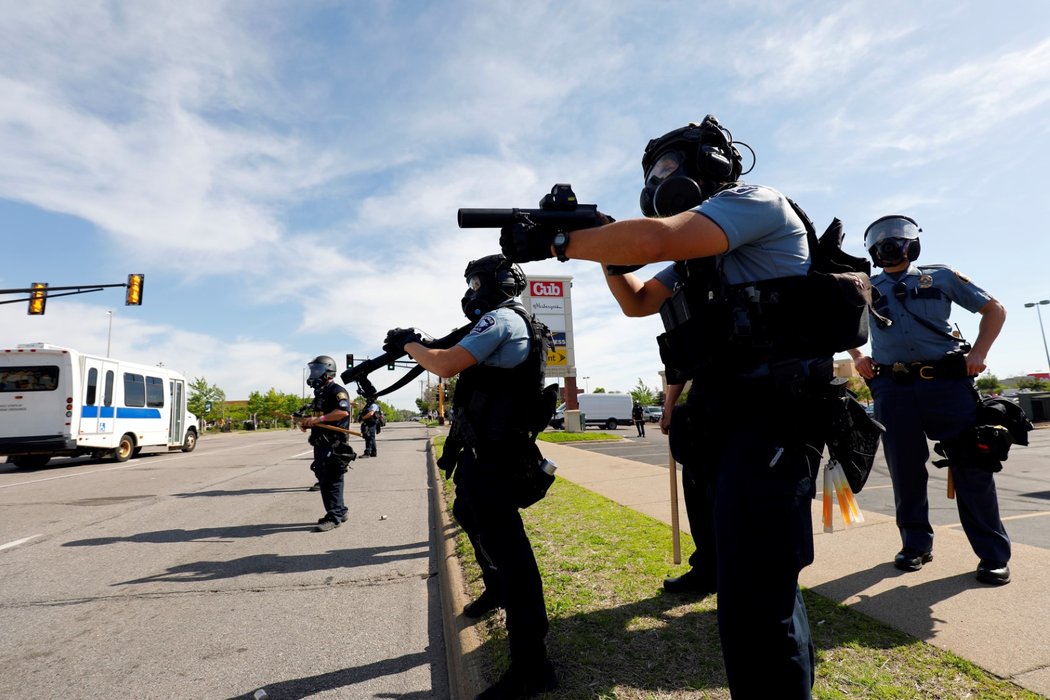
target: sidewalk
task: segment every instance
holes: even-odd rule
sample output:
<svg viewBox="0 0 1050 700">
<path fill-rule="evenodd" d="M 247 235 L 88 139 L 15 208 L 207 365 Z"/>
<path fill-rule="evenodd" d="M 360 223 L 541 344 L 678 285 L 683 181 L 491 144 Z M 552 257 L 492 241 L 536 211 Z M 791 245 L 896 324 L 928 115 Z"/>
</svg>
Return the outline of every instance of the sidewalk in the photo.
<svg viewBox="0 0 1050 700">
<path fill-rule="evenodd" d="M 892 558 L 901 546 L 894 519 L 877 513 L 864 513 L 865 523 L 825 534 L 821 522 L 821 500 L 814 500 L 815 562 L 801 572 L 801 585 L 936 646 L 948 650 L 994 674 L 1040 694 L 1050 696 L 1050 568 L 1050 550 L 1014 543 L 1011 563 L 1012 583 L 998 588 L 978 583 L 974 576 L 977 562 L 960 527 L 935 527 L 935 560 L 916 573 L 903 573 L 893 567 Z M 541 451 L 558 465 L 558 476 L 666 523 L 671 523 L 670 484 L 668 469 L 553 443 L 543 443 Z M 688 526 L 679 478 L 678 487 L 680 528 L 687 533 Z M 863 513 L 864 492 L 856 497 Z"/>
</svg>

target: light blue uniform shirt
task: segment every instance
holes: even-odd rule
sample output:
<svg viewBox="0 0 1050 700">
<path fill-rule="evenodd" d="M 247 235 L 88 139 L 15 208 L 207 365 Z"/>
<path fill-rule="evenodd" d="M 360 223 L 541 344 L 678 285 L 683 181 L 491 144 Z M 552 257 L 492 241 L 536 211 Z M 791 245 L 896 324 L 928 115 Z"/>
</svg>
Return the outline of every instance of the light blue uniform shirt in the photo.
<svg viewBox="0 0 1050 700">
<path fill-rule="evenodd" d="M 875 310 L 892 321 L 892 326 L 884 329 L 872 320 L 870 327 L 873 361 L 887 365 L 897 362 L 933 361 L 941 359 L 950 351 L 959 347 L 957 342 L 924 326 L 914 316 L 921 318 L 947 333 L 951 331 L 949 319 L 953 302 L 974 313 L 978 312 L 992 297 L 956 271 L 942 265 L 929 265 L 919 266 L 912 264 L 905 272 L 895 275 L 881 272 L 872 278 L 872 284 L 881 296 L 875 304 Z M 895 287 L 905 291 L 905 299 L 903 305 L 894 292 Z"/>
<path fill-rule="evenodd" d="M 718 258 L 727 284 L 739 284 L 783 277 L 805 275 L 809 268 L 809 251 L 805 227 L 783 194 L 769 187 L 741 183 L 715 194 L 693 210 L 706 216 L 717 224 L 727 236 L 730 249 Z M 667 267 L 654 276 L 660 283 L 672 290 L 680 278 L 672 267 Z"/>
<path fill-rule="evenodd" d="M 501 306 L 483 315 L 468 334 L 458 345 L 467 350 L 479 364 L 503 368 L 512 368 L 524 362 L 528 355 L 530 332 L 523 318 L 516 312 L 505 306 Z"/>
</svg>

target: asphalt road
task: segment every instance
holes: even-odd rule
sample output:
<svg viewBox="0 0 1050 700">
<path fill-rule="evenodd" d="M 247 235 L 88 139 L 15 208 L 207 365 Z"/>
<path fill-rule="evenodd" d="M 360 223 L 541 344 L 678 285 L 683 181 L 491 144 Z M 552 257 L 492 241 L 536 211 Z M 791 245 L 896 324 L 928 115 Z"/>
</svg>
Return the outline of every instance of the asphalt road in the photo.
<svg viewBox="0 0 1050 700">
<path fill-rule="evenodd" d="M 1041 429 L 1030 432 L 1030 446 L 1013 446 L 1002 471 L 995 475 L 1001 516 L 1012 541 L 1050 549 L 1050 425 L 1042 424 Z M 572 443 L 575 447 L 660 466 L 669 466 L 667 438 L 661 434 L 658 425 L 650 423 L 646 427 L 646 438 L 637 438 L 634 426 L 622 426 L 616 431 L 607 431 L 622 436 L 625 440 L 582 443 Z M 857 499 L 860 509 L 894 516 L 893 494 L 887 467 L 880 450 L 868 481 Z M 960 528 L 956 503 L 946 497 L 946 472 L 931 466 L 929 491 L 931 523 L 936 526 L 954 526 Z"/>
<path fill-rule="evenodd" d="M 323 511 L 318 493 L 309 492 L 311 455 L 303 433 L 292 431 L 206 436 L 193 453 L 145 454 L 124 464 L 64 459 L 32 472 L 0 464 L 0 697 L 21 698 L 250 698 L 263 688 L 268 698 L 445 698 L 448 690 L 436 561 L 430 550 L 431 518 L 425 452 L 426 429 L 416 423 L 384 427 L 379 443 L 379 458 L 356 461 L 347 481 L 348 523 L 329 533 L 311 532 Z"/>
</svg>

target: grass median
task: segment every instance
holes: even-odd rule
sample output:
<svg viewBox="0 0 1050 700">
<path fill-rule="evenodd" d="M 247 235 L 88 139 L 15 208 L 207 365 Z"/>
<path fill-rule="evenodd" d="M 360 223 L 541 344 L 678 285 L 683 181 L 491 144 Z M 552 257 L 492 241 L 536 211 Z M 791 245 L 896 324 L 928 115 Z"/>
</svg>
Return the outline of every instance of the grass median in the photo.
<svg viewBox="0 0 1050 700">
<path fill-rule="evenodd" d="M 685 570 L 671 562 L 671 527 L 558 477 L 545 499 L 521 512 L 542 574 L 550 626 L 548 649 L 558 671 L 562 686 L 548 698 L 579 698 L 672 699 L 729 698 L 715 619 L 716 596 L 697 601 L 662 593 L 662 578 Z M 818 657 L 815 697 L 824 700 L 886 699 L 1037 699 L 1042 697 L 994 676 L 955 655 L 932 646 L 812 592 L 804 591 Z M 478 623 L 488 679 L 494 680 L 509 663 L 502 610 Z M 481 593 L 480 573 L 465 535 L 460 532 L 456 547 L 473 597 Z M 693 551 L 692 538 L 682 533 L 682 561 Z M 453 484 L 445 481 L 446 504 L 451 507 Z M 435 457 L 440 455 L 443 438 L 435 439 Z M 755 673 L 763 672 L 756 659 Z"/>
</svg>

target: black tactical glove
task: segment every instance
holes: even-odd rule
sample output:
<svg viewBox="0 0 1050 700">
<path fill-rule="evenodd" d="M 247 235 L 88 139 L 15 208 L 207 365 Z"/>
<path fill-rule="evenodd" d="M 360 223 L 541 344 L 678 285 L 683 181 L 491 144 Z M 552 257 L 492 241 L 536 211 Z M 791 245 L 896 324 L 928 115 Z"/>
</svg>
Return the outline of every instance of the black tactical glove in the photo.
<svg viewBox="0 0 1050 700">
<path fill-rule="evenodd" d="M 501 228 L 500 243 L 502 253 L 510 260 L 514 262 L 525 262 L 543 260 L 555 256 L 551 251 L 553 238 L 558 229 L 533 223 L 527 216 L 521 215 L 515 223 Z"/>
<path fill-rule="evenodd" d="M 434 340 L 432 337 L 416 328 L 396 328 L 388 331 L 383 347 L 383 352 L 404 352 L 404 348 L 407 343 L 414 342 L 426 345 Z"/>
</svg>

